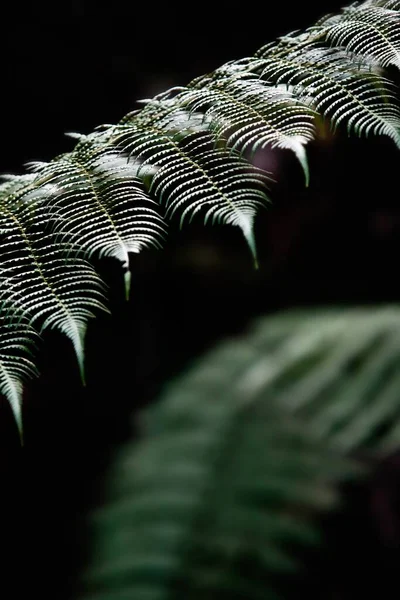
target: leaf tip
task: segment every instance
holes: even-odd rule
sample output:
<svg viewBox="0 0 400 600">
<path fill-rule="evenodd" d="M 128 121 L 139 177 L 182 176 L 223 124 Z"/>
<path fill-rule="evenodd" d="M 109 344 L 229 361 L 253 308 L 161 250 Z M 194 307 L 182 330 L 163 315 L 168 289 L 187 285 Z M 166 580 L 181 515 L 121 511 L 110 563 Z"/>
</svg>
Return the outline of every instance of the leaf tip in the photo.
<svg viewBox="0 0 400 600">
<path fill-rule="evenodd" d="M 10 405 L 14 419 L 16 424 L 21 445 L 22 447 L 24 444 L 23 428 L 22 409 L 22 389 L 20 389 L 20 385 L 18 381 L 18 384 L 13 386 L 11 390 L 4 392 L 7 399 Z"/>
<path fill-rule="evenodd" d="M 243 222 L 240 226 L 249 248 L 251 252 L 253 260 L 254 268 L 257 269 L 259 268 L 255 239 L 252 220 L 243 224 Z"/>
<path fill-rule="evenodd" d="M 80 376 L 81 382 L 84 387 L 86 386 L 86 378 L 84 362 L 84 356 L 83 349 L 82 352 L 78 355 L 77 353 L 77 357 L 78 363 Z"/>
<path fill-rule="evenodd" d="M 24 436 L 22 420 L 21 420 L 20 424 L 17 423 L 19 438 L 21 447 L 23 448 L 24 446 Z"/>
<path fill-rule="evenodd" d="M 124 274 L 125 292 L 125 297 L 126 301 L 129 301 L 130 297 L 131 281 L 131 271 L 128 269 L 127 269 Z"/>
<path fill-rule="evenodd" d="M 75 331 L 75 336 L 71 337 L 73 344 L 78 365 L 81 382 L 83 386 L 86 386 L 85 366 L 84 361 L 85 361 L 84 342 L 85 335 L 86 331 L 86 327 L 81 327 Z"/>
<path fill-rule="evenodd" d="M 295 153 L 299 161 L 303 171 L 305 180 L 305 187 L 309 188 L 310 176 L 309 167 L 306 152 L 304 146 L 299 146 L 295 151 Z"/>
</svg>

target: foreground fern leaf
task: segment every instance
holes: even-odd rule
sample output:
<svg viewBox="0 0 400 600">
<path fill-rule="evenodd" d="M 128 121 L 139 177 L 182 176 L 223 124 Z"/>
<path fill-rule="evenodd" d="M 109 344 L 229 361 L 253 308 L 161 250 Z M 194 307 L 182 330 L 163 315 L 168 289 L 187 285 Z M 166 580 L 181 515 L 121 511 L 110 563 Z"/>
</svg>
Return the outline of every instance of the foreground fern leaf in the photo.
<svg viewBox="0 0 400 600">
<path fill-rule="evenodd" d="M 301 33 L 293 33 L 263 47 L 254 56 L 229 62 L 214 72 L 192 81 L 187 87 L 175 88 L 145 102 L 144 107 L 129 114 L 115 126 L 103 126 L 91 135 L 81 137 L 73 152 L 56 158 L 48 164 L 34 164 L 32 173 L 18 177 L 12 176 L 0 186 L 1 283 L 0 291 L 8 306 L 14 305 L 33 328 L 56 327 L 70 337 L 83 371 L 83 340 L 88 318 L 104 305 L 100 278 L 87 261 L 100 256 L 113 256 L 123 267 L 127 297 L 130 289 L 129 254 L 151 246 L 160 247 L 169 221 L 177 216 L 181 224 L 201 216 L 205 222 L 219 222 L 240 228 L 257 263 L 253 224 L 259 208 L 268 202 L 267 187 L 270 175 L 255 166 L 257 151 L 266 147 L 286 149 L 294 153 L 299 161 L 307 184 L 310 176 L 305 147 L 315 138 L 314 118 L 326 117 L 334 127 L 347 127 L 348 133 L 386 135 L 400 147 L 400 109 L 391 69 L 400 66 L 399 0 L 367 0 L 344 9 L 339 15 L 329 15 Z"/>
<path fill-rule="evenodd" d="M 308 51 L 301 47 L 282 54 L 269 49 L 262 55 L 266 61 L 262 64 L 261 77 L 279 84 L 290 86 L 294 95 L 306 104 L 311 104 L 316 111 L 324 116 L 328 117 L 335 126 L 345 121 L 349 132 L 353 131 L 360 136 L 364 134 L 385 135 L 393 139 L 397 146 L 400 147 L 400 113 L 390 81 L 379 75 L 372 73 L 368 63 L 359 65 L 356 71 L 352 59 L 340 49 L 312 48 Z"/>
<path fill-rule="evenodd" d="M 54 233 L 44 234 L 48 222 L 42 220 L 38 207 L 14 202 L 14 213 L 4 203 L 0 215 L 0 228 L 4 245 L 0 260 L 1 277 L 0 282 L 0 294 L 6 298 L 7 303 L 12 303 L 33 324 L 38 323 L 39 328 L 50 327 L 57 328 L 71 339 L 76 353 L 82 377 L 83 379 L 84 339 L 87 321 L 93 314 L 93 310 L 104 309 L 103 300 L 104 296 L 102 283 L 90 264 L 79 258 L 67 256 L 61 243 L 55 244 Z"/>
<path fill-rule="evenodd" d="M 366 5 L 354 6 L 344 9 L 343 14 L 322 19 L 319 24 L 328 40 L 337 46 L 345 47 L 348 52 L 367 56 L 384 67 L 393 65 L 400 69 L 400 31 L 399 14 L 394 9 L 391 13 L 388 5 L 384 7 L 367 3 Z"/>
<path fill-rule="evenodd" d="M 22 399 L 22 381 L 37 374 L 37 371 L 32 359 L 32 355 L 38 336 L 32 326 L 15 311 L 15 308 L 3 304 L 0 325 L 0 392 L 5 395 L 8 399 L 16 421 L 21 439 L 23 429 L 21 409 Z"/>
<path fill-rule="evenodd" d="M 210 126 L 218 139 L 226 139 L 229 146 L 242 152 L 250 148 L 253 154 L 257 149 L 268 146 L 289 149 L 295 153 L 304 171 L 307 186 L 309 179 L 308 165 L 304 145 L 314 137 L 313 119 L 315 115 L 308 107 L 299 103 L 287 92 L 267 85 L 260 79 L 230 78 L 214 80 L 210 78 L 207 88 L 184 91 L 175 100 L 187 108 L 202 113 L 210 117 Z"/>
<path fill-rule="evenodd" d="M 384 307 L 289 312 L 259 320 L 248 336 L 226 343 L 206 356 L 190 373 L 180 378 L 140 421 L 146 432 L 143 440 L 120 451 L 107 480 L 108 504 L 97 512 L 93 520 L 92 564 L 85 581 L 90 593 L 86 597 L 100 600 L 160 598 L 280 598 L 277 573 L 289 573 L 296 565 L 290 549 L 319 540 L 310 516 L 333 504 L 335 484 L 354 468 L 342 457 L 359 448 L 390 451 L 399 446 L 400 432 L 400 308 Z"/>
<path fill-rule="evenodd" d="M 116 142 L 145 165 L 149 163 L 156 168 L 151 184 L 150 190 L 158 197 L 160 202 L 166 201 L 167 217 L 179 213 L 181 226 L 188 215 L 191 219 L 198 212 L 205 208 L 205 220 L 220 221 L 240 227 L 255 258 L 256 254 L 253 232 L 253 222 L 256 210 L 267 198 L 262 185 L 268 177 L 260 169 L 252 168 L 237 155 L 220 148 L 213 148 L 213 138 L 206 133 L 186 136 L 183 141 L 178 142 L 172 137 L 158 130 L 144 129 L 129 125 L 123 125 L 118 129 L 122 131 Z"/>
<path fill-rule="evenodd" d="M 47 208 L 49 212 L 48 218 L 54 220 L 54 230 L 59 233 L 69 234 L 69 239 L 89 257 L 93 254 L 101 256 L 112 256 L 121 262 L 129 283 L 129 252 L 137 252 L 149 245 L 159 247 L 164 229 L 162 220 L 158 212 L 156 203 L 147 196 L 140 181 L 136 176 L 137 168 L 119 153 L 110 151 L 109 147 L 100 146 L 89 139 L 79 144 L 75 152 L 62 156 L 48 164 L 39 164 L 35 170 L 51 189 L 51 193 L 41 202 L 43 209 Z"/>
<path fill-rule="evenodd" d="M 371 6 L 376 6 L 388 9 L 389 10 L 399 11 L 400 9 L 400 4 L 399 0 L 368 0 L 363 4 L 366 6 L 373 5 Z"/>
</svg>

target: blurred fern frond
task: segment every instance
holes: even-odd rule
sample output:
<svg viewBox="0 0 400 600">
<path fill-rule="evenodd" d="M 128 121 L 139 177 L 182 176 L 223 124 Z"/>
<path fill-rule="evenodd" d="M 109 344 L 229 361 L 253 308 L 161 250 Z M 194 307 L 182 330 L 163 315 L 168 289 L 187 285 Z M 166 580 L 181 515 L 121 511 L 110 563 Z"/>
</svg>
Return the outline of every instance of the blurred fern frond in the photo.
<svg viewBox="0 0 400 600">
<path fill-rule="evenodd" d="M 160 401 L 147 410 L 139 422 L 142 429 L 142 439 L 121 449 L 115 458 L 105 483 L 106 502 L 92 517 L 91 563 L 85 577 L 83 598 L 100 600 L 164 598 L 285 598 L 284 586 L 278 574 L 288 575 L 297 568 L 296 558 L 303 545 L 318 544 L 319 534 L 312 519 L 322 510 L 332 508 L 337 498 L 337 484 L 356 472 L 348 457 L 350 451 L 369 448 L 382 454 L 399 445 L 400 433 L 399 381 L 400 377 L 400 311 L 396 306 L 377 309 L 334 309 L 287 313 L 258 320 L 250 334 L 225 343 L 210 353 L 167 389 Z"/>
</svg>

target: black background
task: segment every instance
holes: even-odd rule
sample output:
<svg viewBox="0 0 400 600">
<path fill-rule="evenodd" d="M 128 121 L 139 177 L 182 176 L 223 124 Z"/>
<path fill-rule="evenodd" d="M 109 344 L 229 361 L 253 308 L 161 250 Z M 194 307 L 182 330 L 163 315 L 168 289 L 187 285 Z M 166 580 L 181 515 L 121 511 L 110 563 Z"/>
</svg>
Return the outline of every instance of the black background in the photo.
<svg viewBox="0 0 400 600">
<path fill-rule="evenodd" d="M 298 305 L 398 301 L 397 264 L 400 219 L 397 182 L 398 155 L 390 139 L 361 140 L 321 130 L 319 140 L 309 146 L 311 186 L 305 190 L 298 164 L 284 152 L 275 151 L 271 164 L 278 182 L 270 189 L 273 206 L 259 216 L 256 225 L 261 269 L 254 271 L 248 250 L 238 230 L 194 224 L 181 232 L 173 225 L 164 252 L 149 251 L 132 258 L 132 295 L 128 304 L 123 301 L 122 277 L 114 263 L 105 260 L 99 266 L 109 284 L 113 317 L 102 315 L 89 327 L 87 343 L 87 389 L 82 389 L 69 342 L 56 333 L 46 333 L 38 357 L 42 377 L 27 384 L 24 401 L 25 447 L 21 449 L 8 405 L 2 401 L 0 417 L 1 504 L 3 572 L 0 576 L 0 588 L 12 587 L 12 598 L 30 593 L 50 600 L 68 598 L 74 588 L 74 578 L 87 550 L 83 525 L 88 507 L 101 502 L 101 478 L 114 447 L 130 436 L 133 412 L 154 399 L 165 383 L 221 338 L 243 331 L 252 316 Z M 23 164 L 31 160 L 47 160 L 73 148 L 73 141 L 62 134 L 69 131 L 88 133 L 98 124 L 116 122 L 140 100 L 211 70 L 226 61 L 252 54 L 261 45 L 294 29 L 305 27 L 327 12 L 339 10 L 341 2 L 307 3 L 229 3 L 205 2 L 189 4 L 115 1 L 105 4 L 78 0 L 59 3 L 8 4 L 9 14 L 2 17 L 0 46 L 2 64 L 0 102 L 2 120 L 0 143 L 0 173 L 23 172 Z M 313 578 L 317 597 L 358 598 L 369 585 L 389 578 L 387 557 L 394 555 L 379 538 L 379 519 L 370 503 L 370 491 L 351 492 L 351 529 L 340 521 L 344 534 L 336 533 L 327 577 Z M 391 475 L 373 480 L 393 495 L 397 482 L 397 468 L 385 467 Z M 348 584 L 343 584 L 349 551 L 359 559 L 362 571 L 353 563 Z M 338 589 L 337 595 L 327 596 L 330 589 Z"/>
</svg>

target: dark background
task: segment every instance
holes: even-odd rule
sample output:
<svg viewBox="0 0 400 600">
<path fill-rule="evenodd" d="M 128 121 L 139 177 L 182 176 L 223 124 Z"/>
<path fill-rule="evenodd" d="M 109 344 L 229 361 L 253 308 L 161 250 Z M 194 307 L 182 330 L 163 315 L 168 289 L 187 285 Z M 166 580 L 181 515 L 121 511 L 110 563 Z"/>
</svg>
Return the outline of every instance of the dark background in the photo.
<svg viewBox="0 0 400 600">
<path fill-rule="evenodd" d="M 87 389 L 82 389 L 69 342 L 57 334 L 45 333 L 38 359 L 42 377 L 27 384 L 24 402 L 25 447 L 21 449 L 7 402 L 0 403 L 1 545 L 4 558 L 0 595 L 11 585 L 15 599 L 31 593 L 47 600 L 69 598 L 87 549 L 83 526 L 88 508 L 101 502 L 101 479 L 114 447 L 131 435 L 132 412 L 153 401 L 165 384 L 220 338 L 242 332 L 253 316 L 291 306 L 319 304 L 398 301 L 397 262 L 400 219 L 397 180 L 398 155 L 390 139 L 361 140 L 321 130 L 319 140 L 309 146 L 311 186 L 305 190 L 299 167 L 287 153 L 276 151 L 270 160 L 278 183 L 271 187 L 272 207 L 259 216 L 256 225 L 261 269 L 253 270 L 251 257 L 238 230 L 194 224 L 181 232 L 173 225 L 164 252 L 149 251 L 132 258 L 132 297 L 128 304 L 123 301 L 122 278 L 115 264 L 104 260 L 99 266 L 111 288 L 110 299 L 113 317 L 101 316 L 90 325 L 87 343 Z M 88 133 L 98 124 L 115 122 L 135 107 L 135 101 L 187 81 L 229 60 L 251 54 L 261 45 L 294 29 L 305 27 L 327 12 L 339 10 L 342 2 L 306 3 L 229 3 L 205 2 L 182 5 L 174 3 L 100 3 L 80 0 L 58 3 L 9 4 L 10 13 L 2 18 L 0 48 L 2 61 L 0 103 L 2 119 L 1 132 L 0 173 L 20 173 L 28 160 L 47 160 L 73 148 L 73 141 L 62 134 L 69 131 Z M 327 597 L 327 590 L 338 590 L 332 598 L 359 598 L 369 586 L 390 577 L 389 571 L 399 556 L 380 539 L 379 518 L 370 502 L 371 491 L 366 488 L 350 494 L 347 521 L 341 520 L 331 543 L 333 558 L 325 576 L 313 576 L 317 597 Z M 398 484 L 397 467 L 386 466 L 368 484 L 382 486 L 392 498 Z M 347 556 L 360 559 L 361 571 L 353 563 L 349 583 L 344 584 Z"/>
</svg>

